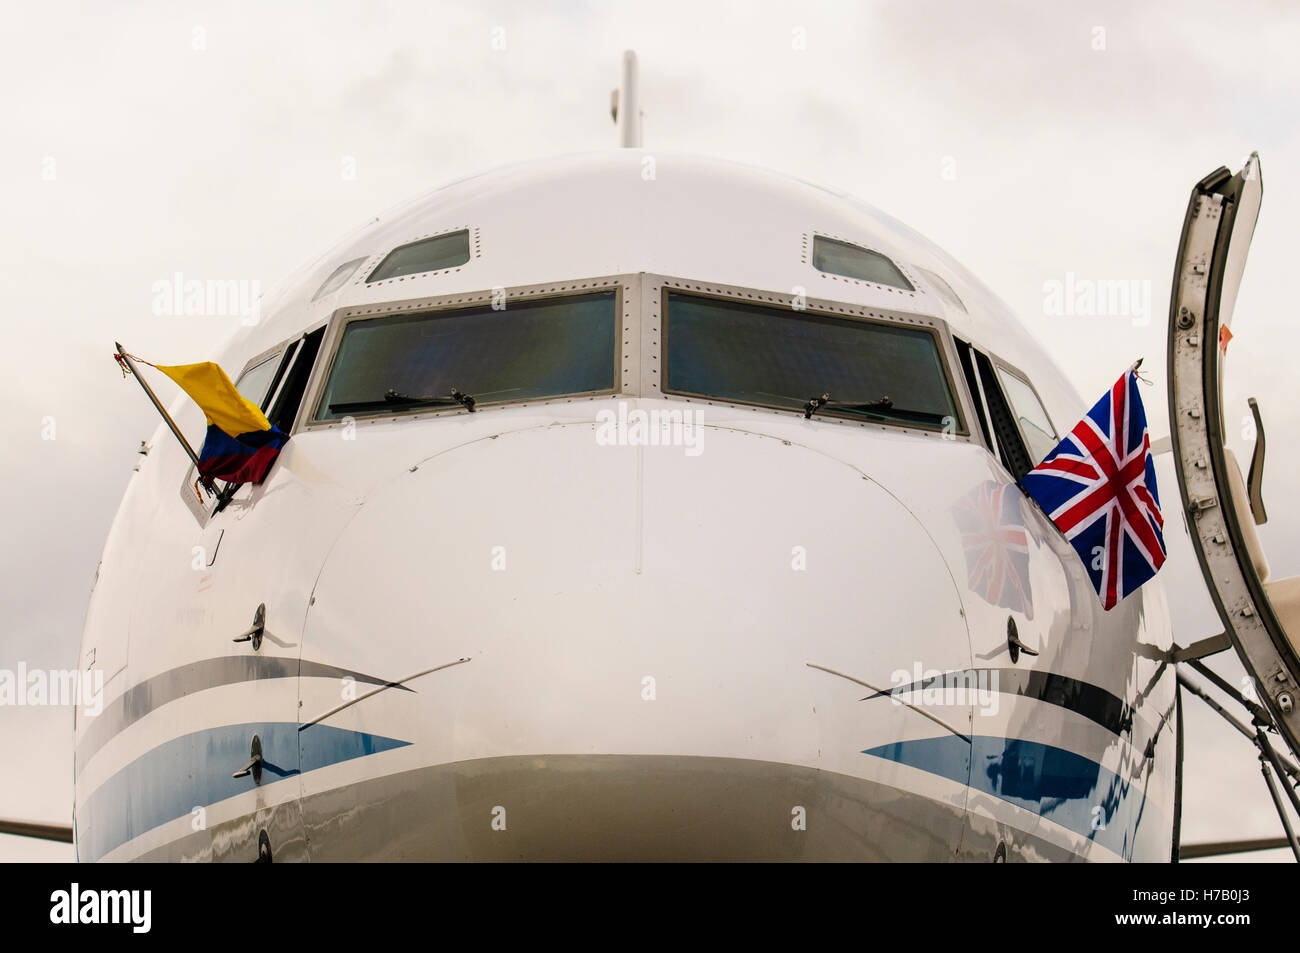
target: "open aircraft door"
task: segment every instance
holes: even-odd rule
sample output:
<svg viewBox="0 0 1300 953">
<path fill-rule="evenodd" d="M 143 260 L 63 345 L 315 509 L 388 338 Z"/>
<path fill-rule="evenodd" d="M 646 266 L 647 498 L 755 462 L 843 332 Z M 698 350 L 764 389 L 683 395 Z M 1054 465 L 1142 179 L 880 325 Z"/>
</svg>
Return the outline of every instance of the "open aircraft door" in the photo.
<svg viewBox="0 0 1300 953">
<path fill-rule="evenodd" d="M 1258 156 L 1253 153 L 1236 176 L 1222 166 L 1193 187 L 1181 237 L 1174 275 L 1168 336 L 1169 405 L 1172 449 L 1189 530 L 1208 589 L 1224 625 L 1225 634 L 1255 682 L 1258 697 L 1293 752 L 1300 751 L 1300 651 L 1300 577 L 1273 580 L 1255 528 L 1267 520 L 1262 495 L 1264 432 L 1257 405 L 1249 402 L 1256 426 L 1256 444 L 1246 479 L 1225 440 L 1225 410 L 1222 399 L 1222 375 L 1235 302 L 1261 203 L 1262 183 Z"/>
</svg>

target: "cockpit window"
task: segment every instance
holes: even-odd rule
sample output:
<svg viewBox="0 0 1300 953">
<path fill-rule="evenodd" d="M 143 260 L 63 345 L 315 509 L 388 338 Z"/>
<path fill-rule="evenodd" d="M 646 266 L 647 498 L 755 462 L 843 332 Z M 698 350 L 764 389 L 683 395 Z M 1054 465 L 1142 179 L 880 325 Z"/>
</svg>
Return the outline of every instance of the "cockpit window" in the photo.
<svg viewBox="0 0 1300 953">
<path fill-rule="evenodd" d="M 807 412 L 810 402 L 816 415 L 960 432 L 960 418 L 935 334 L 930 330 L 838 318 L 668 291 L 664 319 L 665 368 L 662 389 L 669 393 Z"/>
<path fill-rule="evenodd" d="M 1038 464 L 1059 442 L 1059 438 L 1039 399 L 1029 384 L 999 366 L 998 375 L 1034 465 Z"/>
<path fill-rule="evenodd" d="M 914 292 L 914 287 L 892 261 L 882 254 L 850 243 L 814 234 L 812 264 L 820 271 L 868 282 L 886 285 Z"/>
<path fill-rule="evenodd" d="M 366 279 L 367 284 L 392 278 L 450 268 L 465 264 L 470 260 L 469 230 L 461 230 L 456 232 L 440 235 L 403 245 L 391 251 Z"/>
<path fill-rule="evenodd" d="M 337 352 L 316 412 L 316 419 L 462 408 L 563 396 L 610 392 L 616 389 L 619 329 L 617 291 L 513 302 L 500 311 L 488 306 L 355 320 L 344 326 Z"/>
</svg>

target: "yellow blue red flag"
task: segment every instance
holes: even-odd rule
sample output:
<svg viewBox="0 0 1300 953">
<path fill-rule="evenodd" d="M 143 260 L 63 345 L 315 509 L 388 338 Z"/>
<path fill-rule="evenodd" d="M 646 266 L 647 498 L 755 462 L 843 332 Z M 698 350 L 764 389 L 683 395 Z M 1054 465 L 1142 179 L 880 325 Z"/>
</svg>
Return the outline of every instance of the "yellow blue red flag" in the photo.
<svg viewBox="0 0 1300 953">
<path fill-rule="evenodd" d="M 224 370 L 215 362 L 203 362 L 194 364 L 170 366 L 152 365 L 179 385 L 205 413 L 207 429 L 197 468 L 202 477 L 222 479 L 230 483 L 261 483 L 288 437 L 270 422 L 258 407 L 240 394 Z"/>
</svg>

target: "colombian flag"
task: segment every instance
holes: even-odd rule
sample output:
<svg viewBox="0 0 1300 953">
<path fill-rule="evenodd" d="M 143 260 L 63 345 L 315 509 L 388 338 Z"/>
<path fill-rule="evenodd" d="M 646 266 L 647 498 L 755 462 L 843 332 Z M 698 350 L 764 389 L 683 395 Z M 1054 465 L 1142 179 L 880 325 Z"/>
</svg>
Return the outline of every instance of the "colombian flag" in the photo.
<svg viewBox="0 0 1300 953">
<path fill-rule="evenodd" d="M 194 364 L 171 366 L 152 365 L 177 383 L 205 413 L 208 427 L 199 457 L 198 470 L 204 478 L 218 478 L 233 484 L 262 482 L 288 437 L 269 422 L 259 408 L 241 395 L 222 368 L 212 361 Z"/>
</svg>

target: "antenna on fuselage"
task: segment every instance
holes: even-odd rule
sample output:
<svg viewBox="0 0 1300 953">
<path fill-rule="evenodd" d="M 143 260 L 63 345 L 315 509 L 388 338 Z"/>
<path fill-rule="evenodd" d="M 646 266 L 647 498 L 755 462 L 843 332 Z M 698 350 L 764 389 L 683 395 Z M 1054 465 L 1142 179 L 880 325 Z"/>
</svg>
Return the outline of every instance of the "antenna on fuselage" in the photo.
<svg viewBox="0 0 1300 953">
<path fill-rule="evenodd" d="M 623 55 L 621 70 L 620 86 L 611 92 L 611 113 L 617 128 L 618 146 L 622 148 L 640 148 L 642 144 L 642 115 L 639 104 L 639 92 L 637 78 L 637 59 L 634 51 L 628 49 Z"/>
</svg>

